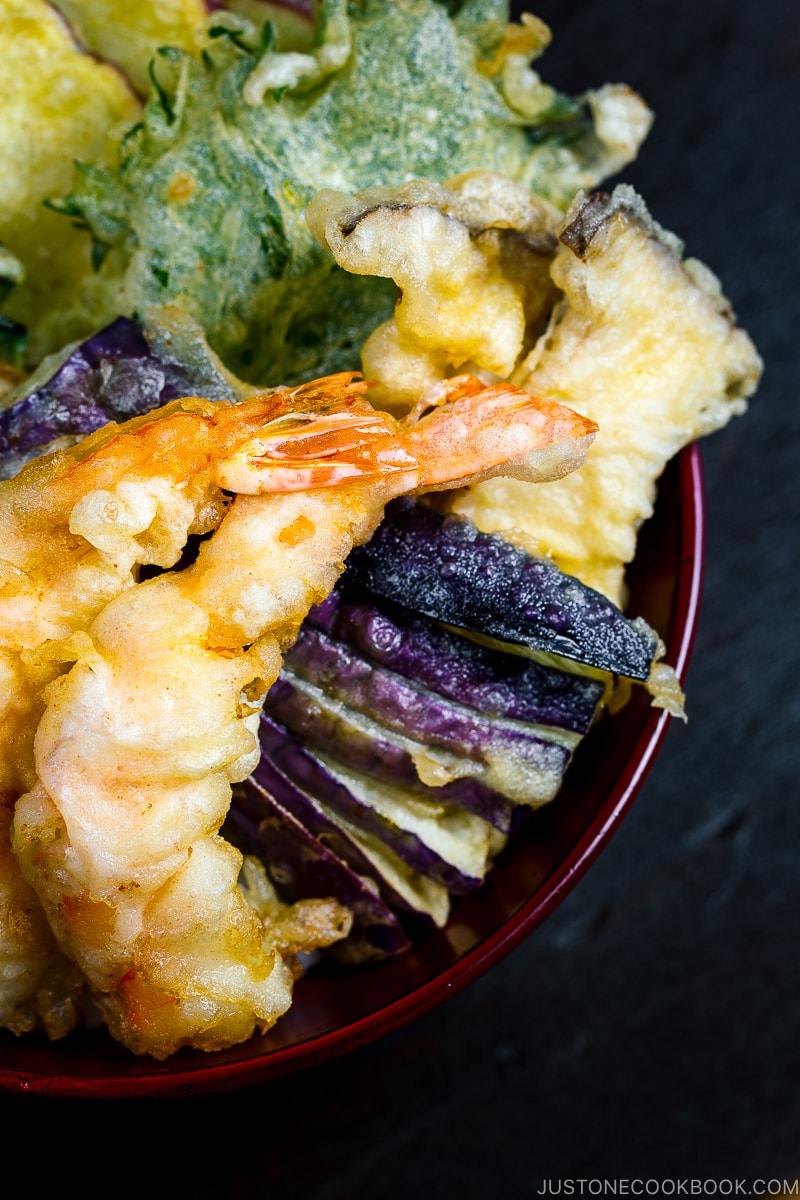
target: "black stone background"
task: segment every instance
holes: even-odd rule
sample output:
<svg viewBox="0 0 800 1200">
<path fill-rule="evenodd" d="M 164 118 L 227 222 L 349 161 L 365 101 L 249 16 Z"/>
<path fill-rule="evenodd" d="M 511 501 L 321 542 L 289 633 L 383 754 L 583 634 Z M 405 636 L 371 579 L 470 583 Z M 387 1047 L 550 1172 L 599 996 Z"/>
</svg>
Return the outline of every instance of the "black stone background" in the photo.
<svg viewBox="0 0 800 1200">
<path fill-rule="evenodd" d="M 796 0 L 594 0 L 531 0 L 556 36 L 540 66 L 545 79 L 571 92 L 621 79 L 643 93 L 658 117 L 637 164 L 622 175 L 644 193 L 655 216 L 713 268 L 767 363 L 764 382 L 748 413 L 703 444 L 708 511 L 707 571 L 700 629 L 688 681 L 689 725 L 674 725 L 638 799 L 608 848 L 558 911 L 519 949 L 471 987 L 402 1031 L 334 1062 L 239 1093 L 171 1101 L 63 1101 L 5 1096 L 0 1104 L 7 1168 L 15 1159 L 38 1191 L 69 1182 L 86 1194 L 134 1190 L 192 1198 L 316 1200 L 535 1196 L 547 1180 L 667 1180 L 702 1180 L 706 1195 L 755 1179 L 792 1179 L 800 1173 L 800 970 L 800 813 L 798 806 L 797 472 L 800 312 L 795 208 L 799 199 L 800 9 Z M 24 1127 L 40 1151 L 20 1153 L 10 1135 Z"/>
</svg>

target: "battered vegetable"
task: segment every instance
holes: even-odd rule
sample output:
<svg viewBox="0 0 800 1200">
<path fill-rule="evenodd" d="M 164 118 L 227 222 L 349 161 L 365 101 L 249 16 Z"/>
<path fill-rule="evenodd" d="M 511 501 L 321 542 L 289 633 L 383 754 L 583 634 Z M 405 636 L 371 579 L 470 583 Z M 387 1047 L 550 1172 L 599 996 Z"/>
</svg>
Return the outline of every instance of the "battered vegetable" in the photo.
<svg viewBox="0 0 800 1200">
<path fill-rule="evenodd" d="M 656 482 L 668 460 L 693 439 L 716 430 L 744 408 L 759 379 L 762 363 L 748 335 L 738 327 L 717 279 L 700 261 L 684 257 L 681 242 L 654 221 L 642 199 L 628 185 L 619 185 L 611 196 L 578 194 L 564 219 L 514 182 L 487 172 L 474 172 L 441 185 L 418 179 L 395 189 L 370 189 L 356 196 L 325 189 L 310 204 L 307 217 L 316 236 L 348 271 L 392 276 L 401 290 L 393 318 L 374 330 L 363 349 L 364 371 L 380 383 L 380 402 L 398 413 L 413 408 L 414 397 L 464 370 L 507 378 L 536 394 L 545 394 L 594 418 L 601 429 L 584 467 L 567 479 L 537 493 L 515 480 L 490 481 L 457 496 L 453 507 L 485 532 L 510 532 L 536 556 L 551 556 L 562 569 L 623 605 L 625 565 L 634 559 L 637 529 L 652 512 Z"/>
<path fill-rule="evenodd" d="M 92 243 L 86 232 L 43 206 L 47 197 L 62 196 L 72 186 L 75 160 L 92 161 L 104 166 L 113 161 L 122 133 L 141 116 L 142 104 L 115 66 L 90 56 L 79 46 L 57 11 L 43 0 L 0 0 L 0 242 L 18 259 L 18 270 L 9 281 L 17 285 L 7 304 L 8 315 L 32 330 L 29 361 L 35 365 L 44 352 L 60 349 L 65 342 L 99 327 L 93 314 L 109 299 L 106 280 L 95 275 L 91 259 Z"/>
<path fill-rule="evenodd" d="M 431 0 L 325 0 L 318 8 L 315 44 L 307 55 L 277 52 L 270 35 L 212 15 L 210 36 L 199 57 L 173 47 L 157 56 L 153 69 L 157 85 L 147 104 L 143 122 L 126 136 L 118 166 L 81 166 L 76 185 L 60 207 L 91 230 L 98 261 L 111 249 L 95 281 L 107 298 L 83 313 L 88 332 L 116 316 L 172 301 L 182 304 L 205 329 L 212 346 L 235 373 L 261 383 L 291 382 L 352 365 L 367 334 L 392 311 L 396 289 L 384 280 L 354 278 L 340 271 L 310 235 L 303 213 L 310 199 L 322 185 L 355 191 L 375 184 L 395 185 L 415 175 L 439 179 L 480 166 L 503 172 L 565 208 L 575 191 L 630 162 L 649 127 L 650 115 L 644 104 L 625 87 L 608 87 L 573 100 L 544 85 L 527 64 L 546 47 L 550 32 L 538 21 L 509 26 L 505 0 L 465 0 L 450 17 L 448 5 Z"/>
<path fill-rule="evenodd" d="M 595 708 L 597 686 L 543 731 L 501 708 L 530 700 L 542 681 L 527 674 L 522 692 L 491 684 L 494 667 L 477 648 L 454 672 L 448 696 L 432 696 L 429 679 L 451 669 L 370 662 L 332 637 L 317 609 L 268 705 L 307 747 L 260 710 L 308 610 L 328 595 L 351 549 L 370 538 L 392 496 L 461 487 L 451 506 L 489 557 L 460 568 L 455 608 L 425 610 L 483 637 L 483 580 L 502 559 L 515 577 L 527 547 L 620 602 L 624 571 L 665 461 L 682 445 L 743 409 L 761 365 L 710 273 L 654 222 L 630 188 L 588 197 L 584 191 L 632 159 L 651 122 L 647 107 L 624 86 L 609 86 L 574 100 L 549 89 L 529 66 L 550 38 L 535 17 L 511 26 L 502 0 L 322 0 L 309 43 L 279 50 L 272 27 L 216 10 L 202 29 L 200 0 L 170 0 L 183 35 L 156 55 L 144 117 L 112 151 L 139 104 L 120 76 L 81 52 L 49 6 L 0 0 L 21 40 L 27 77 L 20 88 L 11 53 L 0 68 L 13 119 L 0 142 L 0 294 L 11 316 L 0 318 L 0 389 L 12 389 L 0 428 L 10 472 L 55 437 L 61 448 L 0 485 L 0 1027 L 63 1036 L 76 1021 L 86 987 L 115 1037 L 135 1052 L 162 1058 L 184 1045 L 217 1050 L 267 1028 L 289 1007 L 298 952 L 333 945 L 346 960 L 393 953 L 409 944 L 399 911 L 443 925 L 451 892 L 477 887 L 523 804 L 549 801 Z M 645 679 L 658 638 L 546 564 L 528 571 L 536 587 L 512 590 L 525 618 L 562 653 Z M 236 814 L 282 891 L 219 834 L 233 791 L 247 779 Z M 153 345 L 147 321 L 165 303 L 194 348 L 185 363 L 170 338 Z M 61 354 L 18 388 L 25 334 L 16 317 L 31 322 L 29 366 L 47 349 Z M 658 664 L 649 681 L 661 704 L 678 703 L 674 672 Z M 292 384 L 340 366 L 348 370 L 301 386 L 260 393 L 233 377 Z M 103 47 L 113 44 L 92 8 L 64 1 Z M 610 629 L 633 635 L 633 659 L 609 661 Z M 407 564 L 388 590 L 424 610 Z M 453 566 L 448 539 L 417 556 L 426 569 Z M 64 82 L 90 94 L 84 123 L 58 90 Z M 360 352 L 380 411 L 365 402 L 353 370 Z M 433 644 L 417 630 L 400 646 L 406 665 Z M 184 396 L 120 427 L 97 425 Z M 143 87 L 142 49 L 131 44 L 131 69 Z M 583 600 L 573 614 L 558 606 L 562 589 Z M 197 320 L 223 361 L 210 354 L 185 313 Z M 44 47 L 58 70 L 32 72 Z M 43 180 L 61 217 L 40 207 Z M 516 621 L 495 635 L 527 642 Z M 498 577 L 503 619 L 512 589 Z"/>
</svg>

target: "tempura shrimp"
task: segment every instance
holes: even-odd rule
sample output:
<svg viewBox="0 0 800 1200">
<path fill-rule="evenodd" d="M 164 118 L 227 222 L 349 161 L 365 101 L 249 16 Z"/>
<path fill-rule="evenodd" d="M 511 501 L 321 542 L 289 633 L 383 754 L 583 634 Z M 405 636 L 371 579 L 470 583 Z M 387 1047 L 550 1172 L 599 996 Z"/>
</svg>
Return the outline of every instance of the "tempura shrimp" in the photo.
<svg viewBox="0 0 800 1200">
<path fill-rule="evenodd" d="M 507 384 L 486 388 L 473 379 L 455 380 L 442 391 L 443 406 L 403 424 L 375 410 L 360 396 L 366 385 L 346 374 L 210 412 L 200 406 L 186 410 L 182 438 L 165 436 L 176 410 L 119 434 L 104 447 L 120 464 L 107 475 L 93 468 L 91 451 L 80 464 L 91 486 L 73 501 L 71 527 L 90 544 L 121 562 L 153 529 L 117 533 L 103 496 L 123 489 L 148 438 L 184 465 L 183 479 L 171 485 L 181 495 L 205 494 L 209 504 L 224 508 L 224 493 L 237 493 L 209 540 L 202 541 L 195 562 L 122 589 L 70 642 L 73 667 L 48 684 L 35 741 L 36 784 L 17 802 L 12 841 L 25 878 L 37 893 L 61 948 L 83 973 L 114 1037 L 136 1052 L 163 1058 L 184 1044 L 210 1050 L 230 1045 L 272 1025 L 291 1003 L 292 972 L 258 913 L 237 886 L 242 858 L 218 833 L 230 803 L 231 784 L 247 777 L 259 757 L 256 733 L 260 705 L 308 608 L 329 593 L 351 548 L 371 536 L 389 499 L 402 493 L 455 486 L 507 470 L 535 480 L 559 475 L 580 463 L 596 427 L 555 403 L 543 403 Z"/>
<path fill-rule="evenodd" d="M 32 740 L 44 707 L 43 690 L 75 658 L 70 639 L 86 627 L 111 599 L 135 583 L 139 566 L 172 566 L 178 559 L 189 535 L 213 530 L 225 511 L 225 500 L 213 477 L 206 416 L 215 415 L 218 441 L 223 405 L 187 398 L 163 408 L 158 423 L 144 416 L 126 424 L 124 442 L 118 439 L 119 428 L 109 425 L 75 446 L 30 463 L 16 478 L 0 482 L 0 881 L 0 1027 L 24 1033 L 41 1020 L 52 1038 L 68 1032 L 79 1016 L 75 1000 L 83 985 L 79 971 L 61 954 L 35 894 L 25 882 L 10 848 L 9 831 L 17 798 L 36 783 Z M 265 413 L 280 411 L 280 402 L 261 398 L 235 412 L 235 437 L 262 427 Z"/>
<path fill-rule="evenodd" d="M 128 423 L 125 444 L 116 441 L 117 428 L 109 425 L 71 449 L 32 462 L 16 478 L 0 482 L 0 860 L 0 1026 L 21 1034 L 41 1020 L 52 1038 L 68 1032 L 79 1016 L 75 1000 L 83 985 L 79 971 L 60 952 L 35 895 L 22 878 L 8 839 L 16 799 L 36 783 L 32 740 L 44 707 L 43 690 L 74 656 L 69 639 L 87 626 L 111 599 L 135 583 L 139 565 L 171 566 L 179 557 L 189 533 L 201 533 L 217 525 L 226 506 L 198 444 L 193 457 L 187 439 L 189 427 L 201 434 L 198 414 L 216 412 L 221 406 L 187 399 L 168 406 L 156 427 L 147 416 Z M 105 534 L 88 541 L 81 531 L 96 509 L 105 517 Z M 254 413 L 252 428 L 258 428 L 260 417 Z"/>
</svg>

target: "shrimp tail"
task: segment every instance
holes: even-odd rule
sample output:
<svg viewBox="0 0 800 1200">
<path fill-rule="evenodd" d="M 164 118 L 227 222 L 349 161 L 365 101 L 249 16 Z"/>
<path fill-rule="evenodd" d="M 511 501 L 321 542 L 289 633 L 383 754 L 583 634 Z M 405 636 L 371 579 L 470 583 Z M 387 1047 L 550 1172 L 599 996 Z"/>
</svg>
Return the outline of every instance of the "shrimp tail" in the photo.
<svg viewBox="0 0 800 1200">
<path fill-rule="evenodd" d="M 422 492 L 468 485 L 501 474 L 535 482 L 561 477 L 581 464 L 598 428 L 594 422 L 553 401 L 538 398 L 506 382 L 487 387 L 473 376 L 456 377 L 439 386 L 402 422 L 358 399 L 368 385 L 349 372 L 316 382 L 314 394 L 308 394 L 308 385 L 293 392 L 293 401 L 311 400 L 321 383 L 347 403 L 345 409 L 327 412 L 295 411 L 277 418 L 218 465 L 215 478 L 220 487 L 242 494 L 315 490 L 351 482 L 396 479 L 398 490 Z"/>
<path fill-rule="evenodd" d="M 469 485 L 503 474 L 535 483 L 558 478 L 580 466 L 597 431 L 597 424 L 560 404 L 533 395 L 506 382 L 477 390 L 471 377 L 456 377 L 442 393 L 442 402 L 430 411 L 417 416 L 404 436 L 403 445 L 420 463 L 420 480 L 416 491 L 431 491 Z"/>
</svg>

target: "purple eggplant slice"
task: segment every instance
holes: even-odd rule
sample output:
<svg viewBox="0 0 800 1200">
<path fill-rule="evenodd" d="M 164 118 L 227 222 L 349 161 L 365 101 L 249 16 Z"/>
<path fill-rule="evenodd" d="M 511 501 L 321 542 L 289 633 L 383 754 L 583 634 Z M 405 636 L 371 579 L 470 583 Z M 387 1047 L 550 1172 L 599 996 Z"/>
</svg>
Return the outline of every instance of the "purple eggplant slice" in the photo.
<svg viewBox="0 0 800 1200">
<path fill-rule="evenodd" d="M 534 786 L 529 798 L 518 789 L 522 767 L 547 779 L 546 798 L 551 798 L 552 783 L 558 784 L 580 735 L 502 718 L 492 718 L 420 686 L 364 658 L 349 647 L 316 630 L 303 628 L 294 646 L 286 653 L 283 679 L 271 688 L 267 701 L 273 712 L 280 702 L 281 688 L 288 681 L 309 695 L 309 685 L 325 693 L 330 700 L 370 718 L 383 727 L 426 745 L 438 748 L 487 766 L 498 780 L 511 776 L 515 782 L 510 792 L 498 785 L 498 790 L 521 803 L 541 802 L 541 787 Z"/>
<path fill-rule="evenodd" d="M 345 961 L 356 962 L 380 959 L 407 949 L 411 942 L 392 909 L 382 898 L 369 878 L 360 876 L 325 844 L 315 838 L 291 812 L 281 806 L 268 790 L 251 784 L 244 790 L 237 790 L 228 820 L 235 831 L 235 840 L 242 842 L 261 859 L 280 894 L 287 901 L 333 896 L 353 912 L 353 926 L 347 938 L 326 951 Z"/>
<path fill-rule="evenodd" d="M 421 744 L 385 729 L 375 722 L 331 703 L 316 703 L 293 686 L 285 674 L 272 695 L 285 727 L 315 755 L 319 753 L 360 774 L 402 787 L 407 792 L 433 803 L 461 808 L 483 819 L 504 835 L 516 828 L 524 815 L 519 806 L 487 785 L 483 780 L 484 766 Z M 308 781 L 302 774 L 304 761 L 300 756 L 293 756 L 291 774 L 298 786 L 315 788 L 316 770 Z M 263 722 L 271 723 L 272 704 L 268 703 Z"/>
<path fill-rule="evenodd" d="M 407 496 L 387 505 L 385 517 L 371 541 L 351 552 L 341 586 L 346 595 L 367 591 L 452 626 L 504 643 L 564 657 L 609 673 L 647 681 L 658 649 L 658 637 L 642 619 L 628 619 L 607 598 L 559 570 L 551 561 L 535 558 L 498 535 L 481 533 L 468 519 L 441 511 Z"/>
<path fill-rule="evenodd" d="M 404 726 L 393 729 L 382 721 L 378 722 L 328 695 L 323 689 L 284 670 L 269 692 L 264 710 L 310 746 L 336 761 L 345 762 L 349 756 L 347 744 L 354 728 L 375 739 L 396 740 L 407 749 L 423 782 L 447 781 L 470 775 L 515 805 L 536 807 L 553 799 L 561 783 L 572 752 L 564 746 L 529 737 L 511 746 L 498 734 L 488 749 L 486 741 L 479 758 L 472 757 L 469 751 L 454 752 L 452 740 L 448 747 L 408 736 Z M 474 725 L 465 732 L 472 734 L 489 732 L 475 729 Z"/>
<path fill-rule="evenodd" d="M 504 819 L 491 811 L 497 795 L 510 806 L 536 807 L 555 798 L 572 753 L 567 747 L 530 736 L 511 746 L 500 736 L 495 736 L 475 755 L 475 744 L 468 750 L 455 751 L 453 739 L 447 746 L 410 735 L 404 725 L 393 727 L 343 703 L 318 686 L 284 670 L 268 693 L 264 710 L 310 747 L 365 774 L 391 782 L 391 765 L 401 757 L 389 755 L 384 765 L 370 770 L 367 750 L 360 739 L 371 738 L 376 748 L 393 747 L 408 757 L 421 782 L 435 788 L 452 787 L 447 800 L 480 816 L 504 832 Z M 477 790 L 476 804 L 470 803 L 470 792 L 458 794 L 470 782 Z M 466 728 L 467 734 L 491 736 L 490 731 L 477 729 L 471 721 Z M 428 793 L 410 786 L 406 789 L 431 800 Z M 479 805 L 486 803 L 489 811 L 481 811 Z M 514 816 L 508 815 L 509 829 Z"/>
<path fill-rule="evenodd" d="M 348 644 L 377 663 L 448 698 L 495 717 L 506 717 L 536 725 L 559 727 L 583 734 L 588 730 L 604 692 L 604 681 L 548 667 L 521 655 L 513 655 L 485 647 L 445 627 L 429 617 L 403 609 L 385 600 L 379 604 L 345 597 L 337 588 L 319 605 L 312 608 L 304 623 Z"/>
<path fill-rule="evenodd" d="M 150 353 L 141 326 L 122 316 L 74 349 L 49 378 L 0 414 L 0 453 L 31 450 L 66 434 L 88 434 L 112 420 L 120 420 L 157 406 L 166 381 L 157 364 L 150 361 Z M 124 383 L 137 385 L 129 390 Z"/>
<path fill-rule="evenodd" d="M 440 884 L 453 894 L 466 894 L 476 889 L 483 881 L 494 839 L 486 822 L 470 813 L 411 795 L 396 784 L 381 784 L 321 755 L 307 746 L 303 747 L 275 722 L 265 715 L 261 720 L 260 737 L 268 769 L 277 769 L 296 786 L 323 803 L 327 810 L 348 821 L 363 834 L 376 838 L 414 871 Z"/>
<path fill-rule="evenodd" d="M 421 874 L 442 884 L 452 895 L 465 895 L 477 889 L 483 882 L 492 860 L 505 844 L 505 840 L 487 823 L 463 810 L 421 802 L 394 784 L 386 783 L 356 773 L 341 764 L 320 756 L 320 761 L 334 781 L 358 802 L 357 826 L 375 837 Z"/>
<path fill-rule="evenodd" d="M 273 760 L 271 754 L 265 753 L 244 788 L 266 790 L 305 827 L 310 834 L 329 848 L 360 876 L 371 879 L 385 901 L 393 910 L 410 914 L 436 924 L 444 923 L 448 910 L 448 893 L 443 885 L 421 874 L 404 862 L 378 838 L 332 808 L 324 795 L 297 786 Z M 298 757 L 308 753 L 284 734 L 286 756 Z M 269 739 L 269 731 L 265 728 L 261 740 Z"/>
</svg>

